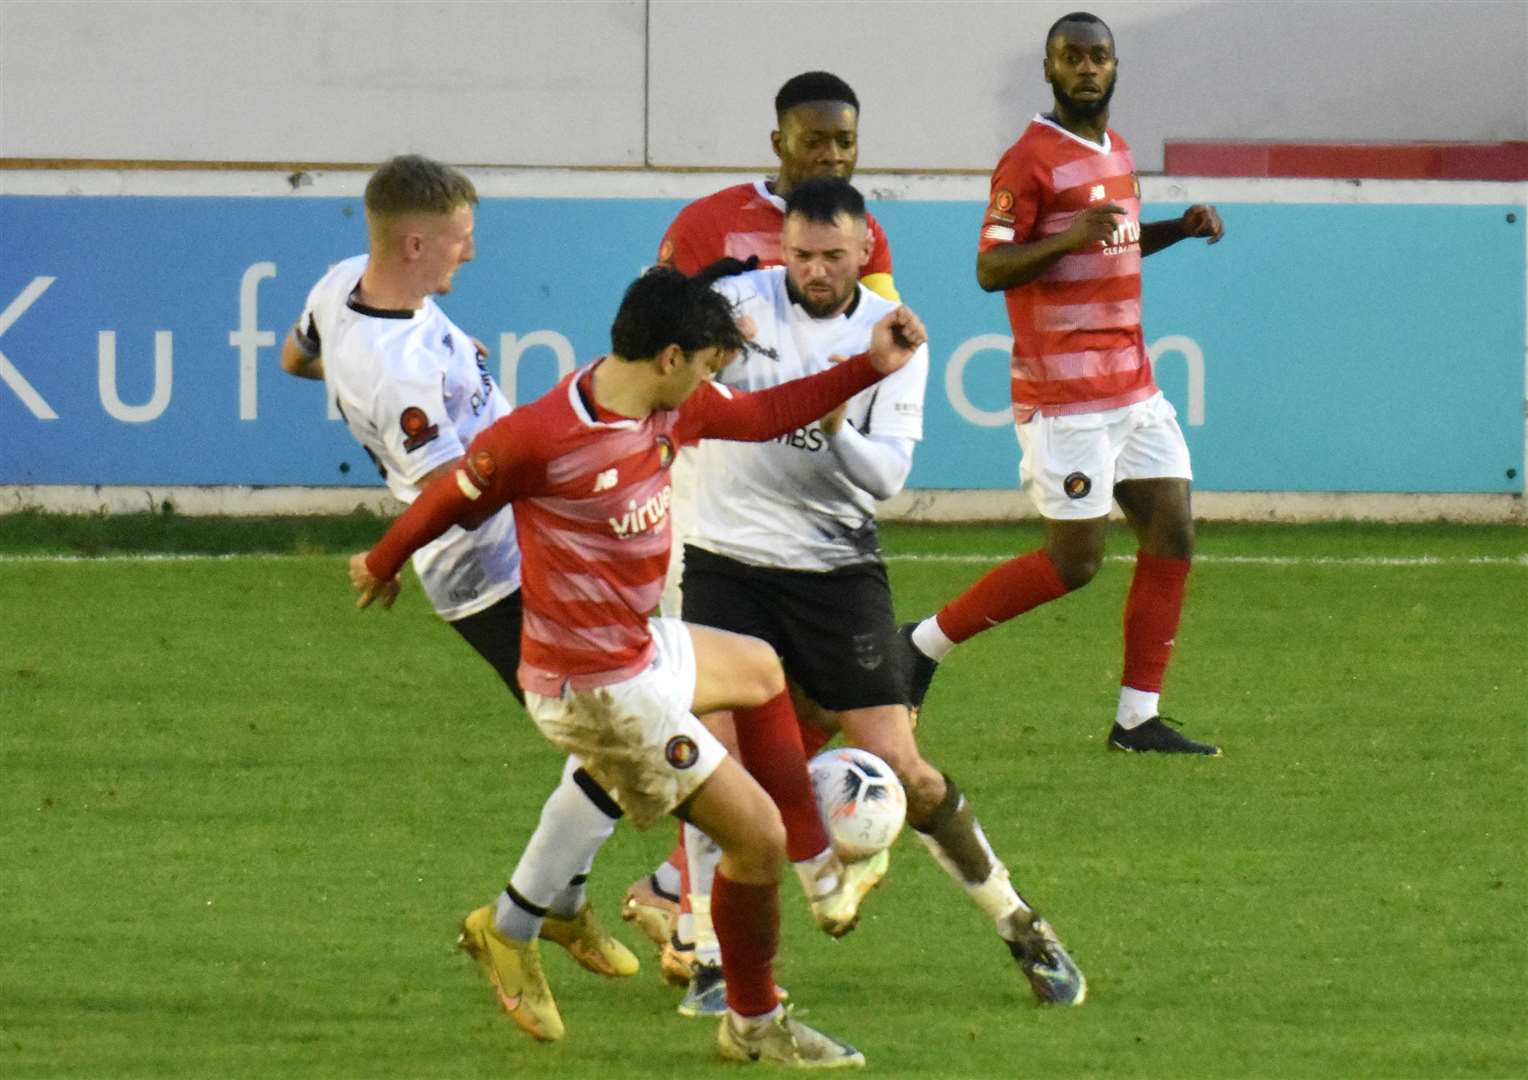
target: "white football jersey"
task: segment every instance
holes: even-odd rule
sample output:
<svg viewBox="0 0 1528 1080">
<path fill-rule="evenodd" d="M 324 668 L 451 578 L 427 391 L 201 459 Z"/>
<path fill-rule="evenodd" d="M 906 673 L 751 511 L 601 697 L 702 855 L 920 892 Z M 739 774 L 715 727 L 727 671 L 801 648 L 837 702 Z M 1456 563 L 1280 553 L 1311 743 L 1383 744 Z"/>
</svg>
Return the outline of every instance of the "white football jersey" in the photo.
<svg viewBox="0 0 1528 1080">
<path fill-rule="evenodd" d="M 472 338 L 448 319 L 432 298 L 416 311 L 385 311 L 364 306 L 352 296 L 368 261 L 364 254 L 336 264 L 311 290 L 296 330 L 299 345 L 322 358 L 325 385 L 351 432 L 381 470 L 391 494 L 407 504 L 419 494 L 418 481 L 434 469 L 462 455 L 474 436 L 511 409 L 478 356 Z M 519 589 L 520 559 L 512 513 L 508 506 L 473 532 L 455 526 L 413 556 L 413 565 L 435 610 L 448 621 L 475 614 Z"/>
<path fill-rule="evenodd" d="M 761 444 L 706 439 L 698 447 L 694 530 L 689 542 L 702 549 L 758 566 L 818 571 L 875 561 L 879 556 L 874 517 L 876 499 L 846 476 L 818 423 Z M 898 305 L 859 285 L 857 302 L 847 314 L 816 320 L 788 298 L 785 267 L 773 267 L 719 280 L 715 287 L 735 303 L 738 315 L 752 317 L 758 329 L 747 350 L 716 376 L 719 382 L 753 392 L 827 369 L 832 355 L 850 356 L 867 350 L 873 325 Z M 929 354 L 925 345 L 906 366 L 850 399 L 845 419 L 863 434 L 920 439 Z"/>
</svg>

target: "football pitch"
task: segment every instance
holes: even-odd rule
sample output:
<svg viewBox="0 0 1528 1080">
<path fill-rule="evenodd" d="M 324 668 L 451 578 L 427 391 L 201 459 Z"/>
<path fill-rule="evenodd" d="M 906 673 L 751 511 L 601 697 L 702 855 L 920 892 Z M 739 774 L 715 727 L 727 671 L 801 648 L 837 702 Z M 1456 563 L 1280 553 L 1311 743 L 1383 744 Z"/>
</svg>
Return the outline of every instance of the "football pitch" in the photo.
<svg viewBox="0 0 1528 1080">
<path fill-rule="evenodd" d="M 794 877 L 783 885 L 784 936 L 777 974 L 808 1021 L 862 1048 L 874 1076 L 918 1078 L 1523 1077 L 1528 1069 L 1528 530 L 1513 527 L 1205 524 L 1164 704 L 1191 735 L 1223 744 L 1223 760 L 1161 760 L 1105 752 L 1120 664 L 1120 617 L 1132 546 L 1121 528 L 1094 584 L 961 647 L 936 677 L 919 733 L 926 755 L 959 781 L 1023 892 L 1049 916 L 1090 979 L 1088 1003 L 1065 1012 L 1039 1008 L 986 921 L 905 832 L 856 932 L 836 942 L 814 931 Z M 457 919 L 499 891 L 561 764 L 493 675 L 428 609 L 412 579 L 394 612 L 351 610 L 342 558 L 381 534 L 375 518 L 203 521 L 162 515 L 106 519 L 0 515 L 0 1077 L 670 1078 L 734 1074 L 713 1058 L 714 1022 L 680 1019 L 651 948 L 617 917 L 624 887 L 665 855 L 674 832 L 617 829 L 590 882 L 596 907 L 644 962 L 634 979 L 600 981 L 551 945 L 543 953 L 569 1032 L 561 1044 L 535 1045 L 500 1014 L 476 966 L 452 950 Z M 882 534 L 901 616 L 926 615 L 998 557 L 1037 545 L 1036 526 L 886 527 Z"/>
</svg>

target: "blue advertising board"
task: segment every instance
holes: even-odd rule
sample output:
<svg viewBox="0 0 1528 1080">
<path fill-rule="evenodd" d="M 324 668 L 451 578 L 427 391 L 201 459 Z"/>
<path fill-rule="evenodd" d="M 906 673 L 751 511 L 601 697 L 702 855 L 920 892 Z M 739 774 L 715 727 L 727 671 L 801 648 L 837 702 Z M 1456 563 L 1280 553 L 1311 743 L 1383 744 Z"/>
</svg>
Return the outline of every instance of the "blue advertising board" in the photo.
<svg viewBox="0 0 1528 1080">
<path fill-rule="evenodd" d="M 1239 203 L 1220 206 L 1228 234 L 1218 246 L 1187 241 L 1145 263 L 1144 328 L 1164 391 L 1179 410 L 1201 489 L 1240 491 L 1523 492 L 1524 207 L 1509 205 L 1358 205 Z M 379 482 L 314 383 L 286 377 L 279 368 L 279 346 L 313 282 L 333 263 L 366 247 L 361 207 L 356 198 L 0 196 L 0 484 L 335 486 Z M 524 402 L 547 390 L 563 370 L 603 352 L 620 292 L 648 261 L 681 199 L 486 199 L 477 212 L 477 257 L 442 303 L 452 318 L 491 347 L 490 366 L 513 399 Z M 1008 489 L 1016 483 L 1018 454 L 1007 406 L 1007 327 L 1001 297 L 980 292 L 973 279 L 979 203 L 881 201 L 872 207 L 891 238 L 899 289 L 930 327 L 932 356 L 925 436 L 908 486 L 941 489 Z M 1181 212 L 1182 205 L 1153 204 L 1143 214 L 1151 221 Z"/>
</svg>

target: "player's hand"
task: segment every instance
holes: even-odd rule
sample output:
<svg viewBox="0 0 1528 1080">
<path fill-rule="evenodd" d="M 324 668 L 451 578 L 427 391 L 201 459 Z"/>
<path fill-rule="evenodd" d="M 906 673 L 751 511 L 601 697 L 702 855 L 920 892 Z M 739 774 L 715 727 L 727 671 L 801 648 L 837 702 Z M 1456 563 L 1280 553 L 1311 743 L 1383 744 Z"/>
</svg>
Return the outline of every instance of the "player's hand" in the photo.
<svg viewBox="0 0 1528 1080">
<path fill-rule="evenodd" d="M 848 403 L 847 399 L 819 420 L 819 427 L 826 436 L 833 437 L 841 428 L 846 414 Z M 849 357 L 839 354 L 834 354 L 829 357 L 830 363 L 835 364 L 845 362 Z"/>
<path fill-rule="evenodd" d="M 1185 236 L 1206 238 L 1209 245 L 1218 242 L 1224 234 L 1224 227 L 1218 212 L 1212 205 L 1196 204 L 1188 208 L 1182 216 L 1181 223 Z"/>
<path fill-rule="evenodd" d="M 1075 216 L 1064 234 L 1068 239 L 1069 250 L 1080 251 L 1099 243 L 1106 243 L 1113 238 L 1120 223 L 1127 211 L 1122 207 L 1111 202 L 1086 209 Z"/>
<path fill-rule="evenodd" d="M 367 552 L 361 552 L 350 557 L 348 569 L 351 586 L 358 595 L 356 605 L 359 610 L 369 606 L 375 601 L 380 600 L 384 609 L 391 609 L 400 591 L 401 585 L 397 578 L 384 581 L 373 576 L 365 562 Z"/>
<path fill-rule="evenodd" d="M 889 375 L 906 365 L 927 339 L 926 329 L 917 315 L 904 305 L 900 305 L 876 322 L 872 330 L 869 350 L 872 365 L 881 375 Z"/>
</svg>

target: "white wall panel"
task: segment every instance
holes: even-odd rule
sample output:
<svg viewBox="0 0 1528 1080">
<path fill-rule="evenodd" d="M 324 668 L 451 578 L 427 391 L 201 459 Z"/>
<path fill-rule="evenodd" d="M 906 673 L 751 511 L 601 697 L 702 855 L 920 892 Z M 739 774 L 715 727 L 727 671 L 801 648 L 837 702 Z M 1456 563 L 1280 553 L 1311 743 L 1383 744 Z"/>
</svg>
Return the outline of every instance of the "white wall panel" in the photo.
<svg viewBox="0 0 1528 1080">
<path fill-rule="evenodd" d="M 1528 138 L 1528 5 L 1521 0 L 1459 0 L 1450 4 L 1367 0 L 1104 0 L 1082 5 L 1112 24 L 1122 64 L 1112 121 L 1130 139 L 1143 170 L 1160 170 L 1163 141 L 1170 138 L 1274 140 L 1496 140 Z M 1045 31 L 1073 2 L 819 0 L 814 3 L 653 0 L 650 153 L 655 166 L 768 165 L 773 93 L 788 76 L 821 67 L 846 77 L 862 99 L 861 165 L 868 168 L 989 168 L 1030 117 L 1051 104 L 1040 69 Z"/>
<path fill-rule="evenodd" d="M 188 160 L 371 162 L 407 149 L 462 163 L 589 165 L 642 164 L 645 8 L 641 0 L 584 0 L 578 3 L 358 2 L 236 2 L 8 0 L 0 4 L 0 156 Z"/>
<path fill-rule="evenodd" d="M 805 69 L 826 68 L 847 77 L 863 98 L 862 166 L 871 169 L 988 169 L 1030 116 L 1050 103 L 1039 69 L 1044 29 L 1074 3 L 959 0 L 522 0 L 501 3 L 380 0 L 0 0 L 0 157 L 370 162 L 407 148 L 465 164 L 762 168 L 771 165 L 772 98 L 781 81 Z M 1101 0 L 1090 8 L 1114 25 L 1123 62 L 1113 120 L 1132 142 L 1143 170 L 1158 170 L 1167 138 L 1278 140 L 1495 140 L 1528 138 L 1528 1 L 1456 0 L 1452 3 L 1348 0 Z"/>
</svg>

